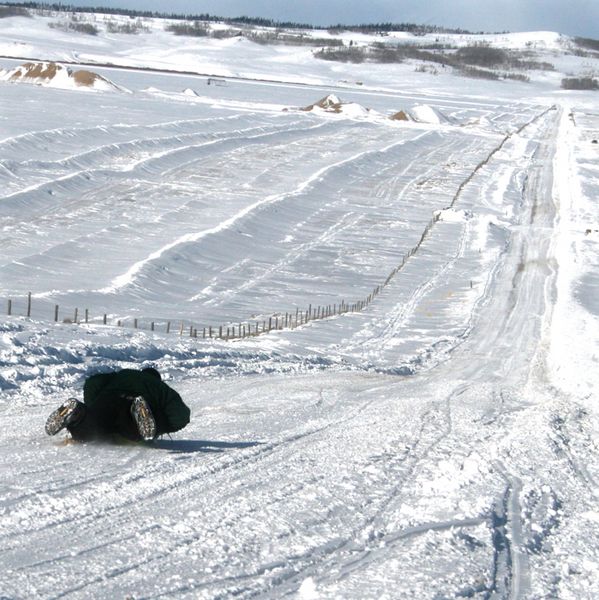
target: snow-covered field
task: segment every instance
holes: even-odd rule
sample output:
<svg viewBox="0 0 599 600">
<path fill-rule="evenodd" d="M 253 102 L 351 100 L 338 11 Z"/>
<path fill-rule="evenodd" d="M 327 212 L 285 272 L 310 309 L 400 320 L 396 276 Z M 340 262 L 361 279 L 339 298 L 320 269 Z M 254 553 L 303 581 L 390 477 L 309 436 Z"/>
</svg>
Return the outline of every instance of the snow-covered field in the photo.
<svg viewBox="0 0 599 600">
<path fill-rule="evenodd" d="M 147 33 L 84 35 L 47 27 L 55 18 L 0 18 L 0 313 L 0 598 L 48 598 L 596 598 L 599 594 L 599 435 L 598 386 L 599 105 L 597 93 L 560 91 L 560 78 L 598 69 L 597 59 L 570 56 L 565 38 L 547 32 L 486 37 L 500 47 L 533 47 L 558 70 L 531 74 L 531 82 L 486 81 L 415 71 L 415 65 L 353 65 L 315 60 L 309 48 L 258 45 L 241 38 L 222 40 L 175 37 L 150 20 Z M 66 397 L 80 394 L 86 376 L 113 368 L 155 365 L 193 409 L 188 428 L 151 446 L 75 445 L 43 435 L 45 416 Z M 204 339 L 203 332 L 243 324 L 253 332 L 273 320 L 288 326 L 242 339 Z M 36 78 L 25 76 L 24 59 L 73 63 L 42 79 L 52 65 L 37 66 Z M 304 312 L 331 306 L 337 314 L 303 323 Z M 171 70 L 178 74 L 96 66 L 92 63 Z M 338 308 L 369 299 L 363 309 L 339 313 Z M 329 108 L 304 110 L 330 94 Z M 388 119 L 403 110 L 410 121 Z"/>
</svg>

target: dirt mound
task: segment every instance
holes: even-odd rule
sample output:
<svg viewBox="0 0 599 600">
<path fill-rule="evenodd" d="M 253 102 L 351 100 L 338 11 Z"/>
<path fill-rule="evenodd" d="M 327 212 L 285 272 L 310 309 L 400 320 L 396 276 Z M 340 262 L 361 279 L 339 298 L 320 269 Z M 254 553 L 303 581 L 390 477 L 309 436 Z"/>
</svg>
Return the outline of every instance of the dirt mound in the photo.
<svg viewBox="0 0 599 600">
<path fill-rule="evenodd" d="M 337 96 L 331 94 L 322 98 L 315 103 L 304 107 L 299 110 L 306 111 L 311 111 L 315 109 L 315 108 L 319 108 L 327 112 L 337 113 L 338 114 L 342 112 L 342 108 L 343 104 Z"/>
<path fill-rule="evenodd" d="M 408 113 L 402 110 L 400 110 L 394 114 L 389 117 L 389 119 L 396 121 L 411 121 L 413 120 L 409 115 Z"/>
<path fill-rule="evenodd" d="M 72 88 L 82 88 L 110 90 L 118 90 L 117 86 L 103 77 L 92 71 L 86 70 L 74 70 L 58 63 L 50 62 L 42 62 L 36 63 L 28 62 L 10 70 L 0 71 L 0 79 L 16 83 L 21 82 L 67 89 Z"/>
<path fill-rule="evenodd" d="M 315 103 L 299 109 L 307 112 L 339 114 L 349 118 L 361 119 L 368 118 L 374 118 L 375 113 L 368 108 L 353 102 L 343 102 L 336 96 L 331 94 L 322 98 Z"/>
<path fill-rule="evenodd" d="M 55 63 L 34 63 L 28 62 L 16 68 L 10 77 L 11 82 L 21 79 L 38 79 L 53 80 L 61 66 Z"/>
<path fill-rule="evenodd" d="M 97 82 L 101 81 L 108 82 L 108 81 L 96 73 L 86 70 L 79 70 L 72 73 L 71 75 L 76 84 L 80 86 L 84 86 L 93 87 Z"/>
</svg>

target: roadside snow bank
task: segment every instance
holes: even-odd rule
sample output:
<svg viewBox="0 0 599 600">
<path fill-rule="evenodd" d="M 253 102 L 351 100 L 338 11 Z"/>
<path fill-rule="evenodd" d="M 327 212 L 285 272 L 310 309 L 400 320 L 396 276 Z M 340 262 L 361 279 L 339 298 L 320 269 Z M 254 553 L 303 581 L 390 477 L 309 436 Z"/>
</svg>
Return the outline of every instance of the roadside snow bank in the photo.
<svg viewBox="0 0 599 600">
<path fill-rule="evenodd" d="M 0 408 L 7 403 L 32 404 L 46 403 L 48 398 L 61 400 L 71 395 L 77 395 L 86 377 L 97 372 L 104 372 L 119 368 L 157 367 L 165 379 L 186 377 L 200 381 L 228 376 L 238 376 L 311 372 L 340 367 L 339 363 L 318 355 L 300 356 L 278 350 L 275 343 L 269 344 L 267 340 L 232 343 L 215 340 L 200 345 L 192 339 L 178 338 L 109 326 L 54 324 L 18 317 L 6 317 L 0 321 Z"/>
<path fill-rule="evenodd" d="M 574 159 L 585 155 L 579 147 L 586 143 L 581 134 L 582 123 L 586 123 L 588 129 L 596 132 L 599 128 L 599 117 L 588 114 L 577 116 L 576 125 L 570 112 L 564 108 L 560 130 L 560 139 L 554 163 L 554 197 L 559 210 L 558 230 L 555 253 L 558 265 L 557 288 L 557 298 L 551 326 L 551 345 L 548 359 L 553 383 L 565 392 L 575 395 L 578 400 L 589 400 L 589 406 L 595 405 L 594 397 L 599 389 L 599 352 L 597 344 L 599 337 L 599 312 L 596 301 L 597 283 L 591 284 L 596 280 L 598 240 L 594 230 L 599 222 L 599 210 L 596 203 L 584 190 L 595 190 L 599 179 L 595 169 L 587 169 Z M 572 149 L 578 147 L 578 151 L 573 156 Z M 585 160 L 597 160 L 595 155 Z"/>
</svg>

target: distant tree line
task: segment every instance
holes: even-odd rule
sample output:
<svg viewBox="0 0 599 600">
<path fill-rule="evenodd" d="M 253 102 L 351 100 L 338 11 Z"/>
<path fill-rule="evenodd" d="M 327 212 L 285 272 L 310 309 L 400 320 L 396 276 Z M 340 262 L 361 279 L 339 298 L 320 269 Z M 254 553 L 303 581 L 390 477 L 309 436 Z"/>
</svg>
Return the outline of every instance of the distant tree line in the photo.
<svg viewBox="0 0 599 600">
<path fill-rule="evenodd" d="M 596 51 L 599 51 L 599 40 L 590 38 L 579 37 L 575 37 L 574 42 L 580 46 Z"/>
<path fill-rule="evenodd" d="M 0 5 L 0 18 L 10 17 L 14 16 L 18 16 L 31 17 L 27 9 L 20 6 L 6 5 Z"/>
<path fill-rule="evenodd" d="M 459 48 L 442 44 L 430 44 L 426 46 L 418 46 L 410 44 L 390 44 L 377 42 L 367 46 L 354 46 L 337 48 L 325 47 L 314 53 L 315 57 L 325 60 L 355 63 L 369 62 L 380 63 L 400 63 L 408 59 L 435 63 L 445 67 L 452 67 L 471 77 L 494 79 L 505 78 L 527 81 L 528 76 L 506 72 L 500 73 L 495 72 L 496 69 L 507 70 L 511 69 L 528 70 L 555 70 L 551 63 L 530 60 L 524 52 L 495 48 L 485 43 L 481 43 Z"/>
<path fill-rule="evenodd" d="M 348 31 L 362 33 L 388 33 L 394 31 L 399 31 L 411 33 L 415 35 L 419 35 L 439 33 L 466 34 L 474 33 L 464 29 L 447 28 L 434 25 L 421 25 L 410 23 L 402 23 L 385 22 L 381 23 L 372 23 L 356 25 L 337 24 L 325 28 L 333 32 Z"/>
<path fill-rule="evenodd" d="M 563 89 L 572 90 L 591 90 L 595 91 L 599 90 L 599 82 L 595 77 L 585 76 L 587 77 L 567 78 L 562 79 L 561 86 Z"/>
<path fill-rule="evenodd" d="M 374 32 L 385 33 L 392 31 L 404 31 L 422 35 L 426 33 L 446 33 L 469 34 L 468 30 L 445 28 L 432 25 L 420 25 L 409 23 L 394 23 L 390 22 L 355 25 L 349 25 L 339 24 L 331 26 L 318 26 L 290 21 L 280 21 L 258 17 L 241 16 L 232 18 L 226 18 L 208 14 L 187 14 L 165 13 L 153 11 L 100 6 L 94 7 L 81 7 L 69 4 L 37 2 L 30 1 L 19 3 L 4 2 L 2 6 L 20 9 L 44 10 L 58 12 L 80 12 L 110 14 L 147 18 L 161 18 L 177 20 L 198 20 L 210 22 L 223 22 L 231 24 L 246 25 L 274 28 L 345 31 L 372 33 Z M 27 16 L 21 12 L 19 13 L 5 16 Z"/>
</svg>

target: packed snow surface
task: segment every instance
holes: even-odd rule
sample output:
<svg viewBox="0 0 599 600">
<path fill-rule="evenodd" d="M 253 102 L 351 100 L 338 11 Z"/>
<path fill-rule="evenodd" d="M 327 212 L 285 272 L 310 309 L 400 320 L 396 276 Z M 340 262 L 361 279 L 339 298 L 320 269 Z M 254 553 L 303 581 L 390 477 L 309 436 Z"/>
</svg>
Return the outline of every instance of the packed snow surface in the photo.
<svg viewBox="0 0 599 600">
<path fill-rule="evenodd" d="M 254 44 L 247 39 L 203 40 L 175 37 L 150 19 L 146 33 L 87 36 L 47 26 L 50 17 L 0 19 L 0 50 L 5 77 L 0 82 L 0 415 L 0 597 L 13 599 L 58 598 L 596 598 L 599 594 L 599 440 L 598 385 L 599 114 L 596 93 L 560 91 L 551 77 L 524 82 L 466 80 L 451 74 L 432 75 L 401 65 L 344 65 L 314 60 L 309 49 Z M 44 436 L 44 419 L 65 398 L 79 396 L 86 376 L 113 368 L 155 366 L 193 409 L 187 429 L 148 445 L 71 444 L 67 435 Z M 570 65 L 595 59 L 560 55 L 564 40 L 555 33 L 485 36 L 496 46 L 540 48 Z M 93 93 L 67 79 L 79 60 L 110 85 Z M 30 86 L 22 64 L 39 76 L 56 63 L 55 76 Z M 103 66 L 99 63 L 205 73 L 162 73 Z"/>
</svg>

